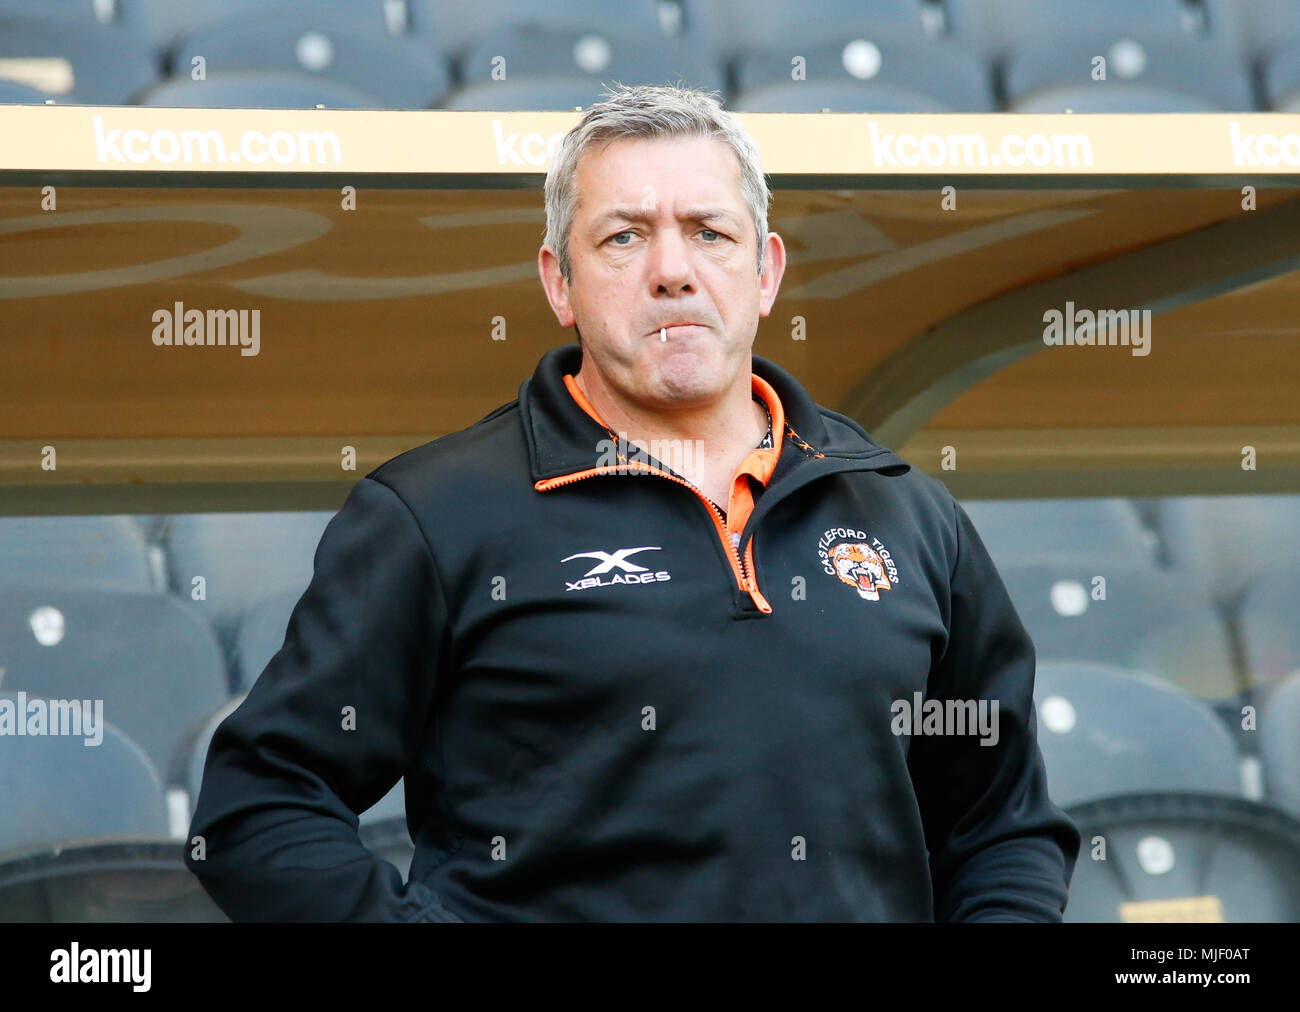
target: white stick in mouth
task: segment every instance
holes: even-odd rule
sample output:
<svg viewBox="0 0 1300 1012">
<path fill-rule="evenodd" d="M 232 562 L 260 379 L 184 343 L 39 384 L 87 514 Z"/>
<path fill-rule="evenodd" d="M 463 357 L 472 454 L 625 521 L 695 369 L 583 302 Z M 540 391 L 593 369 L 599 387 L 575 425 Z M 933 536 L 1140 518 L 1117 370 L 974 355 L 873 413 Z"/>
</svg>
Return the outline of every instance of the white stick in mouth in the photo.
<svg viewBox="0 0 1300 1012">
<path fill-rule="evenodd" d="M 661 327 L 660 335 L 661 337 L 661 343 L 666 343 L 666 328 Z"/>
</svg>

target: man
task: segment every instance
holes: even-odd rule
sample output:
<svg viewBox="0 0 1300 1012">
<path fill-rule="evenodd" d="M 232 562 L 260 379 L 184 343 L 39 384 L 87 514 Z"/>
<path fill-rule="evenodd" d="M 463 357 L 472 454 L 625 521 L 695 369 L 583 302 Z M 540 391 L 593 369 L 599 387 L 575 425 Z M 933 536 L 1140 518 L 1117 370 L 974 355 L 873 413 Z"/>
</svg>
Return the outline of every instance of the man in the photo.
<svg viewBox="0 0 1300 1012">
<path fill-rule="evenodd" d="M 877 444 L 852 420 L 815 404 L 789 373 L 750 353 L 759 318 L 770 314 L 786 261 L 781 238 L 767 231 L 768 190 L 752 140 L 709 96 L 685 89 L 623 88 L 587 112 L 557 153 L 546 182 L 547 236 L 538 258 L 542 284 L 560 325 L 575 328 L 581 343 L 550 350 L 513 400 L 474 425 L 392 459 L 359 482 L 320 540 L 312 582 L 292 615 L 283 647 L 214 738 L 191 832 L 205 839 L 205 859 L 186 862 L 233 919 L 536 920 L 1060 920 L 1080 840 L 1074 825 L 1048 799 L 1032 704 L 1034 649 L 970 521 L 941 484 Z M 415 854 L 408 883 L 359 844 L 356 817 L 403 777 Z"/>
</svg>

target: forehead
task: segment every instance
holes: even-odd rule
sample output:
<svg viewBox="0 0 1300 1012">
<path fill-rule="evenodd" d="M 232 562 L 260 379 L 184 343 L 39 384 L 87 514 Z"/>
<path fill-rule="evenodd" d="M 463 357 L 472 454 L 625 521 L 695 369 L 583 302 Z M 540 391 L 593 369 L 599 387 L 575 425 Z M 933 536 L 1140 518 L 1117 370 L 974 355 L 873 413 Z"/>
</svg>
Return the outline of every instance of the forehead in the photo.
<svg viewBox="0 0 1300 1012">
<path fill-rule="evenodd" d="M 716 203 L 739 211 L 744 205 L 740 182 L 740 164 L 735 152 L 718 137 L 622 138 L 588 148 L 579 162 L 575 175 L 578 216 L 592 217 L 617 206 L 643 204 L 649 192 L 655 194 L 655 203 L 678 201 Z"/>
</svg>

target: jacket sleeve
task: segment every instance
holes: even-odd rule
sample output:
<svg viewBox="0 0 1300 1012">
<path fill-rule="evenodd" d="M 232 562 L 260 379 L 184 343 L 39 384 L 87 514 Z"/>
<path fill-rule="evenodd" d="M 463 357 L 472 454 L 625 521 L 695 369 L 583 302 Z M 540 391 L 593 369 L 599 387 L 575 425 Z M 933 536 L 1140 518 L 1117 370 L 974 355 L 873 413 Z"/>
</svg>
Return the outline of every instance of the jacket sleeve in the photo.
<svg viewBox="0 0 1300 1012">
<path fill-rule="evenodd" d="M 396 867 L 365 850 L 358 836 L 358 816 L 390 790 L 409 766 L 428 727 L 435 682 L 446 644 L 447 608 L 437 568 L 423 533 L 404 501 L 388 486 L 370 475 L 356 483 L 339 513 L 330 521 L 316 550 L 314 576 L 292 613 L 283 644 L 240 705 L 217 729 L 210 747 L 184 860 L 216 903 L 233 921 L 459 921 L 428 887 L 415 880 L 404 885 Z"/>
<path fill-rule="evenodd" d="M 987 552 L 964 509 L 955 500 L 957 555 L 951 578 L 949 637 L 944 654 L 929 676 L 927 699 L 987 700 L 990 716 L 996 701 L 996 744 L 982 744 L 981 734 L 918 735 L 911 740 L 908 761 L 920 808 L 930 860 L 935 921 L 1061 921 L 1081 838 L 1075 825 L 1048 797 L 1044 764 L 1038 745 L 1033 696 L 1035 649 Z"/>
</svg>

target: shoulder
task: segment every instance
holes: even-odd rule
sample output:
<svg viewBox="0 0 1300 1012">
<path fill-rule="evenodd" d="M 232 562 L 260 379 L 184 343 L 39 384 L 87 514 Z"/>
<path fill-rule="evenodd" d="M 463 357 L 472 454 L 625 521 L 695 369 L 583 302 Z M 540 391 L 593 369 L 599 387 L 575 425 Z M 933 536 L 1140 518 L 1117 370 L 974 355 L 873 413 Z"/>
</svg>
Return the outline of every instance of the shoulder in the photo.
<svg viewBox="0 0 1300 1012">
<path fill-rule="evenodd" d="M 519 402 L 515 400 L 500 406 L 472 425 L 421 444 L 391 458 L 365 476 L 386 486 L 418 511 L 422 507 L 444 507 L 491 494 L 499 483 L 528 481 L 529 467 L 527 450 L 519 418 Z"/>
</svg>

